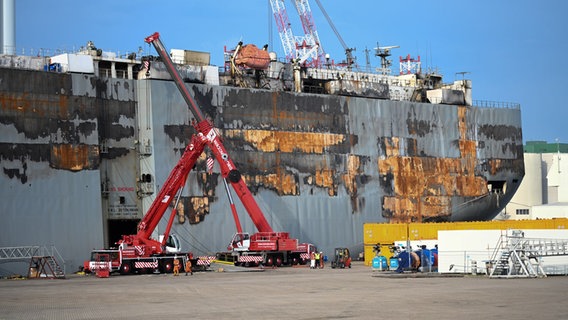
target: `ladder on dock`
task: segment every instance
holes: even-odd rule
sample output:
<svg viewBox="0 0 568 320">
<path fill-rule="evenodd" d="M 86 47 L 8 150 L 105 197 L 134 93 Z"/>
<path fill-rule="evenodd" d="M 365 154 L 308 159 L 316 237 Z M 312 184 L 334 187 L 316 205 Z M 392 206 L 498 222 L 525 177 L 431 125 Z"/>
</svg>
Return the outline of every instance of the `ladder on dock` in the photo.
<svg viewBox="0 0 568 320">
<path fill-rule="evenodd" d="M 55 247 L 54 245 L 49 248 L 43 246 L 23 246 L 19 247 L 0 247 L 0 262 L 6 262 L 29 261 L 28 278 L 43 278 L 58 279 L 65 278 L 65 262 Z"/>
<path fill-rule="evenodd" d="M 541 257 L 562 256 L 568 255 L 568 239 L 524 238 L 524 232 L 517 230 L 512 230 L 510 236 L 508 231 L 503 235 L 500 238 L 490 261 L 491 267 L 490 278 L 536 277 L 546 277 L 541 261 Z"/>
</svg>

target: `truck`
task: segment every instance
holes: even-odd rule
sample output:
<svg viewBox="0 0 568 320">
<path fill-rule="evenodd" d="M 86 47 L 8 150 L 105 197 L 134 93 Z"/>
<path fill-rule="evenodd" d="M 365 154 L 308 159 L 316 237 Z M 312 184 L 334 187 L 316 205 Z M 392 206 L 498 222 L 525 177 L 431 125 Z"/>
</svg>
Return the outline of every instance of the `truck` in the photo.
<svg viewBox="0 0 568 320">
<path fill-rule="evenodd" d="M 309 259 L 310 252 L 316 251 L 315 245 L 305 243 L 298 243 L 297 239 L 291 238 L 288 232 L 274 232 L 264 215 L 224 146 L 219 132 L 196 104 L 160 39 L 159 33 L 157 32 L 145 38 L 145 42 L 153 45 L 171 77 L 194 117 L 193 125 L 196 132 L 191 138 L 181 157 L 163 185 L 148 211 L 138 225 L 137 235 L 123 235 L 116 249 L 94 250 L 90 261 L 84 265 L 86 269 L 91 271 L 107 267 L 111 272 L 118 271 L 122 274 L 137 272 L 172 272 L 174 259 L 179 259 L 182 264 L 184 259 L 191 259 L 193 266 L 208 266 L 213 259 L 223 256 L 195 258 L 191 253 L 181 252 L 178 239 L 170 232 L 176 212 L 177 204 L 182 194 L 184 184 L 190 172 L 195 165 L 197 160 L 207 146 L 220 166 L 222 179 L 229 198 L 232 213 L 237 230 L 228 247 L 230 258 L 236 265 L 249 266 L 261 264 L 271 266 L 293 265 L 300 263 L 305 264 Z M 253 234 L 243 232 L 237 212 L 228 185 L 230 184 L 250 217 L 258 232 Z M 174 199 L 175 201 L 164 233 L 158 241 L 150 237 Z M 96 259 L 102 255 L 109 255 L 109 261 Z"/>
<path fill-rule="evenodd" d="M 221 169 L 221 175 L 225 186 L 236 228 L 236 232 L 232 238 L 227 248 L 228 252 L 218 253 L 217 258 L 229 258 L 235 265 L 246 266 L 255 266 L 261 264 L 268 266 L 276 266 L 304 264 L 309 260 L 310 253 L 318 249 L 312 244 L 306 243 L 299 243 L 297 239 L 291 238 L 288 232 L 275 232 L 269 224 L 237 168 L 223 145 L 220 133 L 213 125 L 212 121 L 208 119 L 194 101 L 179 72 L 176 68 L 160 38 L 160 34 L 157 32 L 145 38 L 146 42 L 152 44 L 156 50 L 167 71 L 177 87 L 196 120 L 195 128 L 198 137 L 202 137 L 204 143 L 211 151 Z M 243 232 L 228 185 L 229 182 L 258 231 L 253 234 Z"/>
</svg>

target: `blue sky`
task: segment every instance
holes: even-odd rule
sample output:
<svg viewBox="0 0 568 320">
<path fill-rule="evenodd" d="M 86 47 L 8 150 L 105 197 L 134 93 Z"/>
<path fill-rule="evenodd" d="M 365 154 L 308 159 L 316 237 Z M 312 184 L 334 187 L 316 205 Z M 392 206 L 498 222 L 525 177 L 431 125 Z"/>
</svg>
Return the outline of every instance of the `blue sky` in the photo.
<svg viewBox="0 0 568 320">
<path fill-rule="evenodd" d="M 436 68 L 444 75 L 445 83 L 461 78 L 458 72 L 469 72 L 466 77 L 473 81 L 473 99 L 521 103 L 524 141 L 539 140 L 568 143 L 568 100 L 564 95 L 567 74 L 568 32 L 568 1 L 488 0 L 467 1 L 417 0 L 398 1 L 364 0 L 340 1 L 320 0 L 347 45 L 356 48 L 355 54 L 360 65 L 365 66 L 365 47 L 372 50 L 377 44 L 401 46 L 393 51 L 393 65 L 398 66 L 398 57 L 410 54 L 415 57 L 420 55 L 424 68 Z M 77 49 L 90 40 L 103 50 L 123 53 L 137 51 L 141 45 L 147 53 L 152 52 L 142 39 L 158 30 L 166 47 L 211 52 L 212 64 L 223 65 L 223 46 L 233 47 L 240 41 L 261 45 L 268 44 L 282 57 L 283 51 L 269 8 L 268 0 L 214 1 L 209 0 L 129 1 L 106 0 L 90 1 L 64 0 L 16 0 L 16 44 L 19 53 L 44 48 L 52 51 Z M 315 2 L 309 1 L 324 50 L 336 60 L 344 59 L 343 48 Z M 300 22 L 290 0 L 285 1 L 294 33 L 299 36 L 302 31 Z M 376 67 L 380 62 L 371 52 L 371 64 Z M 272 25 L 272 37 L 269 36 L 269 21 Z"/>
</svg>

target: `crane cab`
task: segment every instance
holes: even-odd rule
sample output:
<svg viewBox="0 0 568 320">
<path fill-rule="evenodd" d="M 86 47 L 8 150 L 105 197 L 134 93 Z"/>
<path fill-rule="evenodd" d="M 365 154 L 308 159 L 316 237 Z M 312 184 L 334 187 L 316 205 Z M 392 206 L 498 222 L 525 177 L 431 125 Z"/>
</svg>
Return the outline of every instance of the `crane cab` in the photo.
<svg viewBox="0 0 568 320">
<path fill-rule="evenodd" d="M 165 244 L 165 249 L 166 253 L 180 253 L 181 251 L 181 247 L 179 239 L 175 234 L 168 235 L 168 239 Z M 165 235 L 160 235 L 159 239 L 161 243 Z"/>
<path fill-rule="evenodd" d="M 236 251 L 248 251 L 250 247 L 250 235 L 247 233 L 236 233 L 233 238 L 230 245 L 229 246 L 229 250 Z"/>
</svg>

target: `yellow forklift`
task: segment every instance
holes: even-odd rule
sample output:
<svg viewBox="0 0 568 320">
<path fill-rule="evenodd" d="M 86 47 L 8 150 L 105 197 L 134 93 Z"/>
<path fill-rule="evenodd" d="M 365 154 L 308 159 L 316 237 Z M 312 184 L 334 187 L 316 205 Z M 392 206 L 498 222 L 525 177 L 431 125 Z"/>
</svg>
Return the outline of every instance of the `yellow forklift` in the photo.
<svg viewBox="0 0 568 320">
<path fill-rule="evenodd" d="M 335 254 L 333 259 L 331 262 L 331 267 L 334 268 L 338 267 L 339 268 L 351 268 L 351 260 L 350 253 L 348 248 L 335 248 Z"/>
</svg>

